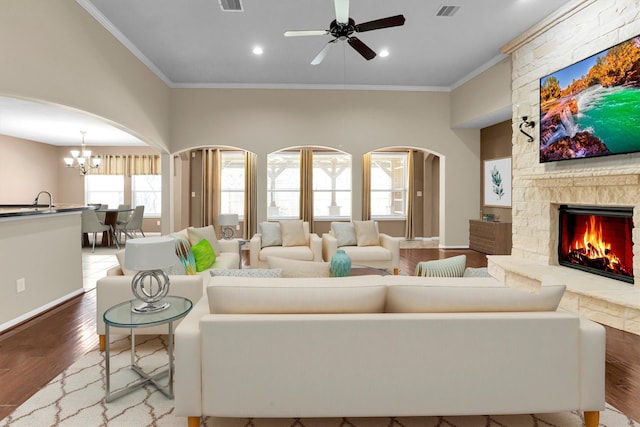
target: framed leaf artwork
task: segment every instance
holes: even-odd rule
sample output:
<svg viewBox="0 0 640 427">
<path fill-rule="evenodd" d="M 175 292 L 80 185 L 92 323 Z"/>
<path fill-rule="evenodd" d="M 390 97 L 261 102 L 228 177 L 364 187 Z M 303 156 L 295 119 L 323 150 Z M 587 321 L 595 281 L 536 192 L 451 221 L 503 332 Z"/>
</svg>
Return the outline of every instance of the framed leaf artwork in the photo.
<svg viewBox="0 0 640 427">
<path fill-rule="evenodd" d="M 507 207 L 511 207 L 512 202 L 511 199 L 512 189 L 511 185 L 512 181 L 511 167 L 512 159 L 509 157 L 505 158 L 495 159 L 484 161 L 484 206 Z"/>
</svg>

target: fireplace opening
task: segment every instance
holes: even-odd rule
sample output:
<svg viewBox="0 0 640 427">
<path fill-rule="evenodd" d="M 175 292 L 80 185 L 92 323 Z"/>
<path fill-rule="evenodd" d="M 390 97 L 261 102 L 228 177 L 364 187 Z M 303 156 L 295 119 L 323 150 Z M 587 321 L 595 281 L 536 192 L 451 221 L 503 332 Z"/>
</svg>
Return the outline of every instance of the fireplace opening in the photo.
<svg viewBox="0 0 640 427">
<path fill-rule="evenodd" d="M 633 270 L 633 244 L 632 239 L 633 219 L 633 208 L 619 207 L 601 207 L 562 205 L 560 208 L 558 258 L 560 265 L 578 269 L 599 275 L 629 283 L 634 283 Z"/>
</svg>

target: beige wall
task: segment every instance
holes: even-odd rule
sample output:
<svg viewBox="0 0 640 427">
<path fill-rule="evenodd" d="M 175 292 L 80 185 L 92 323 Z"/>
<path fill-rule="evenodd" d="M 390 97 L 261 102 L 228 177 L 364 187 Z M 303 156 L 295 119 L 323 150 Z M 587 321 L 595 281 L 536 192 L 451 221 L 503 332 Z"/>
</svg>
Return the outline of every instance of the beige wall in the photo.
<svg viewBox="0 0 640 427">
<path fill-rule="evenodd" d="M 108 120 L 161 150 L 174 153 L 192 148 L 211 145 L 227 145 L 254 151 L 259 155 L 258 174 L 259 182 L 266 182 L 266 154 L 289 146 L 308 145 L 327 146 L 349 152 L 356 158 L 373 149 L 398 146 L 413 147 L 437 154 L 440 187 L 434 193 L 439 195 L 440 211 L 435 216 L 442 245 L 446 247 L 467 246 L 466 226 L 468 219 L 477 217 L 480 196 L 474 183 L 480 173 L 480 133 L 478 129 L 460 129 L 470 123 L 487 117 L 504 106 L 503 92 L 508 83 L 498 84 L 508 65 L 502 62 L 450 93 L 365 91 L 302 90 L 182 89 L 169 89 L 76 3 L 64 0 L 23 0 L 0 3 L 0 48 L 9 67 L 0 67 L 0 94 L 42 101 L 77 109 Z M 69 182 L 68 169 L 59 173 L 58 185 L 60 197 L 71 200 L 79 187 L 60 188 L 60 182 Z M 266 218 L 266 192 L 258 194 L 258 220 Z M 361 188 L 362 167 L 357 163 L 353 170 L 353 189 Z M 353 217 L 361 217 L 360 194 L 357 189 L 354 193 Z M 166 206 L 166 216 L 180 204 Z M 182 224 L 189 215 L 176 215 Z M 182 187 L 180 196 L 184 202 L 185 195 Z"/>
<path fill-rule="evenodd" d="M 470 217 L 476 218 L 479 195 L 476 187 L 467 184 L 476 181 L 479 175 L 480 137 L 479 130 L 451 129 L 449 125 L 449 93 L 413 92 L 309 90 L 183 89 L 175 89 L 172 95 L 172 151 L 180 151 L 195 147 L 214 145 L 230 146 L 253 151 L 258 155 L 258 182 L 266 186 L 266 166 L 267 154 L 287 147 L 302 145 L 326 146 L 350 153 L 355 160 L 371 150 L 394 146 L 413 147 L 435 153 L 441 157 L 440 176 L 441 190 L 439 224 L 441 244 L 448 247 L 467 246 L 468 239 L 465 225 Z M 362 171 L 361 162 L 353 161 L 353 218 L 361 218 L 361 205 Z M 258 192 L 258 221 L 266 220 L 267 192 Z"/>
<path fill-rule="evenodd" d="M 469 81 L 455 89 L 451 93 L 451 128 L 481 128 L 505 120 L 511 116 L 511 60 L 507 57 Z"/>
<path fill-rule="evenodd" d="M 80 240 L 80 212 L 64 214 L 39 215 L 17 218 L 0 218 L 0 261 L 2 268 L 0 279 L 0 331 L 5 329 L 38 313 L 44 308 L 49 308 L 83 292 L 82 269 L 82 258 Z M 25 279 L 25 291 L 17 294 L 16 283 L 17 279 Z"/>
<path fill-rule="evenodd" d="M 102 118 L 138 137 L 145 142 L 162 150 L 168 148 L 169 120 L 169 88 L 148 69 L 73 0 L 21 0 L 0 2 L 0 51 L 2 55 L 2 65 L 0 69 L 0 95 L 21 98 L 59 105 Z"/>
<path fill-rule="evenodd" d="M 0 134 L 0 204 L 28 204 L 33 203 L 35 197 L 40 190 L 47 190 L 55 195 L 59 193 L 58 174 L 58 167 L 57 160 L 62 162 L 61 158 L 57 158 L 57 147 L 32 141 L 28 141 Z M 64 201 L 55 198 L 54 201 Z"/>
</svg>

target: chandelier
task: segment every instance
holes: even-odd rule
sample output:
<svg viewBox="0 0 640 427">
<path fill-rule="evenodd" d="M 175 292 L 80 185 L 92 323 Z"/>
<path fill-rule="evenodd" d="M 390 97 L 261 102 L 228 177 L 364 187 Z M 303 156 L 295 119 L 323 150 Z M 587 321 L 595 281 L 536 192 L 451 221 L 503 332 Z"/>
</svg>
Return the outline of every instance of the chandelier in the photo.
<svg viewBox="0 0 640 427">
<path fill-rule="evenodd" d="M 73 167 L 78 168 L 83 175 L 85 175 L 92 169 L 98 168 L 101 162 L 101 158 L 91 158 L 91 151 L 86 149 L 85 142 L 85 137 L 86 131 L 81 131 L 82 137 L 81 150 L 70 150 L 71 157 L 65 157 L 64 160 L 67 167 Z"/>
</svg>

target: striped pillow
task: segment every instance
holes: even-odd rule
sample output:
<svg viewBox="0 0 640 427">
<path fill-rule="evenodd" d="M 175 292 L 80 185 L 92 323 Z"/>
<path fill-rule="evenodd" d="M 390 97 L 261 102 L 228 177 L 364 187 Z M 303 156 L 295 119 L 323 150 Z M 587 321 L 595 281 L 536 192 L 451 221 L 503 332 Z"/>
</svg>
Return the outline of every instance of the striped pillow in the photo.
<svg viewBox="0 0 640 427">
<path fill-rule="evenodd" d="M 416 276 L 429 277 L 463 277 L 466 263 L 466 255 L 460 255 L 444 259 L 429 261 L 419 262 L 416 267 Z"/>
</svg>

